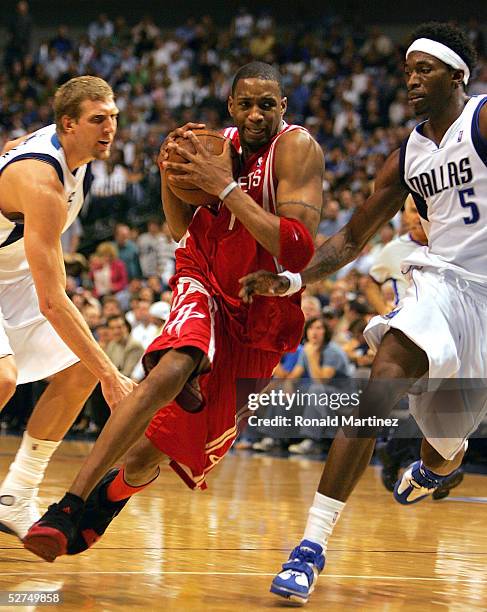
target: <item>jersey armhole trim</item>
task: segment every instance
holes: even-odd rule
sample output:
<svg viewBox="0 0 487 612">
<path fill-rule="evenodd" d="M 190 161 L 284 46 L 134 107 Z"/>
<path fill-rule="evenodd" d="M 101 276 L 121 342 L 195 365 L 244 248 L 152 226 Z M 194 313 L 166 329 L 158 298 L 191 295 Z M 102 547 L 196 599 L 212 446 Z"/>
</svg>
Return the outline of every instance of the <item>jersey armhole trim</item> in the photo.
<svg viewBox="0 0 487 612">
<path fill-rule="evenodd" d="M 410 189 L 409 191 L 413 199 L 419 214 L 424 220 L 428 221 L 428 209 L 426 201 L 418 194 Z"/>
<path fill-rule="evenodd" d="M 85 200 L 89 192 L 94 179 L 94 178 L 91 167 L 91 163 L 90 161 L 87 165 L 85 172 L 85 175 L 83 179 L 83 197 Z"/>
<path fill-rule="evenodd" d="M 25 153 L 17 156 L 13 158 L 8 162 L 5 165 L 0 171 L 0 174 L 8 166 L 13 163 L 23 160 L 28 159 L 34 159 L 46 163 L 50 165 L 55 169 L 57 174 L 60 181 L 64 187 L 64 178 L 63 173 L 60 162 L 49 154 L 30 152 L 32 153 Z"/>
<path fill-rule="evenodd" d="M 401 182 L 408 192 L 411 191 L 409 186 L 406 181 L 405 174 L 405 165 L 406 153 L 407 145 L 409 140 L 409 136 L 404 139 L 400 146 L 399 155 L 399 173 Z"/>
<path fill-rule="evenodd" d="M 401 144 L 400 148 L 399 157 L 399 173 L 401 182 L 406 189 L 412 196 L 419 214 L 423 219 L 428 220 L 427 207 L 426 201 L 418 194 L 410 188 L 406 180 L 405 171 L 405 166 L 406 152 L 407 146 L 409 139 L 409 135 Z"/>
<path fill-rule="evenodd" d="M 8 246 L 22 239 L 24 235 L 24 223 L 16 223 L 15 226 L 10 233 L 4 242 L 0 244 L 0 248 Z"/>
</svg>

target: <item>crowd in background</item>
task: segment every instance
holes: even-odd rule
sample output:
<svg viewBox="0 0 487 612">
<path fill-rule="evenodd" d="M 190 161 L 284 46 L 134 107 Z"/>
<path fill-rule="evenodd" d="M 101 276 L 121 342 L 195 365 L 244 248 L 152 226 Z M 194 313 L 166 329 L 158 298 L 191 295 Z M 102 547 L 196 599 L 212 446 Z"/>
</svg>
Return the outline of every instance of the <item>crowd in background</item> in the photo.
<svg viewBox="0 0 487 612">
<path fill-rule="evenodd" d="M 26 0 L 20 0 L 10 20 L 0 75 L 0 144 L 52 122 L 52 97 L 57 87 L 70 78 L 82 74 L 95 74 L 107 80 L 113 88 L 120 113 L 118 132 L 110 161 L 93 162 L 93 188 L 79 220 L 62 236 L 68 277 L 68 292 L 101 345 L 124 373 L 139 381 L 143 376 L 139 358 L 166 321 L 172 296 L 167 283 L 174 269 L 175 244 L 171 239 L 161 211 L 158 168 L 155 162 L 161 143 L 170 130 L 189 121 L 203 122 L 215 130 L 229 125 L 226 103 L 235 71 L 253 58 L 278 65 L 282 74 L 284 94 L 288 97 L 287 122 L 303 124 L 323 147 L 326 163 L 323 213 L 316 242 L 317 246 L 342 227 L 371 192 L 374 177 L 389 153 L 399 146 L 416 122 L 407 101 L 403 78 L 405 40 L 394 41 L 377 27 L 350 24 L 337 17 L 317 20 L 315 26 L 284 27 L 265 11 L 255 16 L 242 7 L 227 28 L 216 27 L 210 15 L 191 19 L 170 31 L 150 15 L 133 25 L 123 16 L 101 14 L 80 34 L 73 34 L 68 24 L 60 24 L 48 39 L 32 44 L 34 27 Z M 279 364 L 278 377 L 313 378 L 309 360 L 313 349 L 320 353 L 320 364 L 330 380 L 365 373 L 372 360 L 362 333 L 374 310 L 367 298 L 368 271 L 384 246 L 396 236 L 409 230 L 399 215 L 385 226 L 354 262 L 336 276 L 306 289 L 302 307 L 307 321 L 302 348 Z M 487 63 L 483 33 L 474 18 L 464 25 L 479 54 L 479 65 L 468 88 L 471 94 L 487 92 Z M 19 390 L 10 406 L 1 415 L 4 428 L 22 428 L 34 395 L 41 390 L 42 384 Z M 109 413 L 98 388 L 73 428 L 77 431 L 96 435 Z M 317 451 L 316 442 L 307 439 L 289 444 L 289 452 L 306 453 Z M 241 444 L 265 451 L 275 445 L 265 439 L 241 440 Z M 382 289 L 384 301 L 393 308 L 394 296 L 386 282 Z"/>
</svg>

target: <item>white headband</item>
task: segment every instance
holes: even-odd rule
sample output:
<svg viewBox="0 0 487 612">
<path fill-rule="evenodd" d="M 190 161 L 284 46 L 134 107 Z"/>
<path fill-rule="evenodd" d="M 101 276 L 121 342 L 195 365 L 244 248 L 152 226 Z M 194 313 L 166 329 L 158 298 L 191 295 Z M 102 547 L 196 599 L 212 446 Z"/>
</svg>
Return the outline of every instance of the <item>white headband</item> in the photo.
<svg viewBox="0 0 487 612">
<path fill-rule="evenodd" d="M 406 59 L 411 52 L 416 51 L 420 51 L 433 56 L 455 69 L 461 69 L 464 73 L 463 81 L 465 85 L 467 85 L 470 77 L 470 70 L 462 58 L 455 52 L 447 46 L 439 42 L 426 38 L 419 38 L 414 41 L 408 49 L 406 53 Z"/>
</svg>

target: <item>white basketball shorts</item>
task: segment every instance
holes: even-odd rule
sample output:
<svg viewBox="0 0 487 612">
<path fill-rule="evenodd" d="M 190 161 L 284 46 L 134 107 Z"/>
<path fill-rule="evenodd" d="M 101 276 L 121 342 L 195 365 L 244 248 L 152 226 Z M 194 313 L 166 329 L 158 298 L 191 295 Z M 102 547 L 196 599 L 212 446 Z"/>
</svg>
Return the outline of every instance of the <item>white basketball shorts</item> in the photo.
<svg viewBox="0 0 487 612">
<path fill-rule="evenodd" d="M 410 283 L 407 292 L 395 310 L 385 316 L 376 316 L 371 320 L 364 333 L 370 347 L 376 351 L 384 335 L 391 327 L 400 330 L 425 352 L 429 361 L 430 393 L 410 394 L 410 411 L 430 444 L 446 459 L 453 458 L 467 439 L 477 428 L 487 412 L 487 390 L 483 391 L 483 383 L 471 395 L 473 401 L 464 401 L 465 395 L 460 380 L 457 387 L 452 381 L 445 381 L 448 391 L 442 391 L 442 401 L 431 401 L 432 396 L 431 389 L 439 386 L 439 379 L 487 379 L 487 287 L 458 277 L 452 271 L 420 268 L 412 268 L 409 273 Z M 450 391 L 454 386 L 459 391 Z"/>
<path fill-rule="evenodd" d="M 73 353 L 58 335 L 52 326 L 40 312 L 38 299 L 32 277 L 29 275 L 11 284 L 0 284 L 0 313 L 1 317 L 0 334 L 0 358 L 9 355 L 14 356 L 18 372 L 17 385 L 44 379 L 78 362 L 79 358 Z"/>
</svg>

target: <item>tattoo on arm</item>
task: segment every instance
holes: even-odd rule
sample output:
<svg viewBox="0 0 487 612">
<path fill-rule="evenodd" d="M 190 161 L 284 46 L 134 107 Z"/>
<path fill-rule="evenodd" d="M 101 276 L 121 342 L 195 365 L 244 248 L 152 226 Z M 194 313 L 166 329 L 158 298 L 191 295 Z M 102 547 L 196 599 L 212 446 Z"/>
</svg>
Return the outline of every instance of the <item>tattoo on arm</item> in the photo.
<svg viewBox="0 0 487 612">
<path fill-rule="evenodd" d="M 309 209 L 313 211 L 320 216 L 321 216 L 321 207 L 317 207 L 306 203 L 302 201 L 285 201 L 283 202 L 278 202 L 276 205 L 276 210 L 283 206 L 300 206 L 304 208 Z"/>
<path fill-rule="evenodd" d="M 326 277 L 327 275 L 336 271 L 346 264 L 353 260 L 358 255 L 359 247 L 355 243 L 347 227 L 345 227 L 323 244 L 316 252 L 309 266 L 305 271 L 301 273 L 303 284 L 308 284 L 316 282 Z"/>
</svg>

